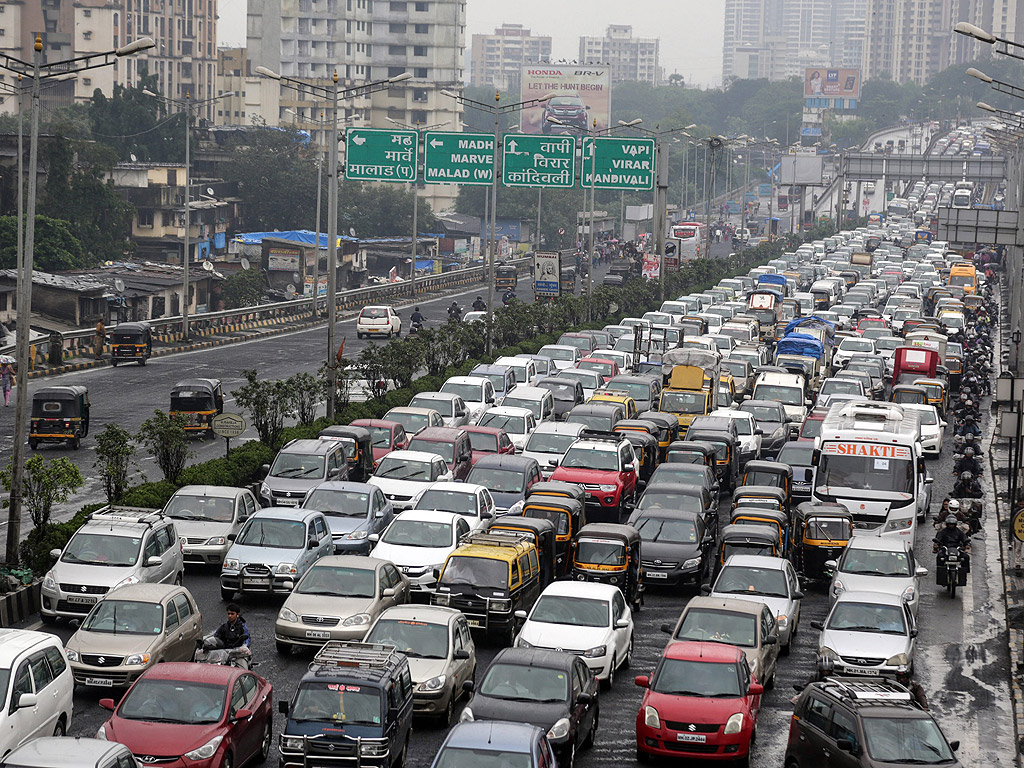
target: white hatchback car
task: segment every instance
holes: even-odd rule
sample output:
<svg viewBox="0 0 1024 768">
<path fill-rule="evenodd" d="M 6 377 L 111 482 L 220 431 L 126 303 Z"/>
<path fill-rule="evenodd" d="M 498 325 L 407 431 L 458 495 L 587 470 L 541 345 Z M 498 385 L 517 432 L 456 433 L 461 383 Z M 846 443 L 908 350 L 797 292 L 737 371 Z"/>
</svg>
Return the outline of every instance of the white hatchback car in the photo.
<svg viewBox="0 0 1024 768">
<path fill-rule="evenodd" d="M 922 450 L 925 455 L 937 456 L 941 453 L 943 446 L 944 434 L 947 422 L 941 419 L 936 407 L 931 405 L 915 403 L 900 404 L 902 409 L 918 412 Z"/>
<path fill-rule="evenodd" d="M 411 508 L 415 497 L 426 488 L 427 484 L 439 481 L 449 481 L 453 479 L 451 470 L 445 461 L 438 455 L 421 451 L 401 450 L 389 453 L 380 460 L 374 474 L 367 482 L 381 489 L 396 511 Z"/>
<path fill-rule="evenodd" d="M 413 509 L 398 514 L 382 535 L 373 534 L 369 537 L 375 544 L 369 556 L 392 562 L 409 579 L 411 602 L 423 602 L 416 598 L 417 593 L 428 598 L 436 585 L 435 571 L 442 569 L 448 557 L 458 545 L 460 539 L 470 533 L 472 521 L 460 513 Z"/>
<path fill-rule="evenodd" d="M 401 335 L 402 322 L 395 310 L 389 306 L 378 305 L 363 307 L 357 319 L 357 338 L 380 336 L 390 337 Z"/>
<path fill-rule="evenodd" d="M 800 603 L 804 595 L 800 589 L 797 575 L 791 563 L 785 559 L 765 556 L 743 555 L 731 555 L 722 567 L 710 593 L 711 597 L 733 598 L 766 604 L 776 616 L 782 653 L 789 655 L 793 635 L 797 632 L 800 615 Z"/>
<path fill-rule="evenodd" d="M 53 634 L 27 630 L 4 628 L 0 630 L 0 667 L 4 670 L 2 695 L 6 704 L 0 712 L 0 758 L 16 747 L 41 737 L 65 735 L 70 728 L 72 719 L 73 676 L 60 639 Z"/>
<path fill-rule="evenodd" d="M 634 627 L 631 612 L 617 586 L 595 582 L 559 581 L 549 585 L 543 592 L 528 615 L 525 611 L 517 611 L 515 616 L 524 622 L 515 642 L 515 647 L 549 649 L 580 655 L 598 679 L 611 686 L 616 672 L 619 668 L 628 668 L 632 660 Z"/>
</svg>

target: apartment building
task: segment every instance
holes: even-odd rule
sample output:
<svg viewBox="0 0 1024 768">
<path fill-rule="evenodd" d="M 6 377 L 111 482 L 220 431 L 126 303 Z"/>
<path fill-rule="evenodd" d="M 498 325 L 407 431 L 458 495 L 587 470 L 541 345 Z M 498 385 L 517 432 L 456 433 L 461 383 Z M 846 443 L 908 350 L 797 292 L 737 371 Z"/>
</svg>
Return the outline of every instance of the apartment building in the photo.
<svg viewBox="0 0 1024 768">
<path fill-rule="evenodd" d="M 664 75 L 659 62 L 659 51 L 660 41 L 656 38 L 642 38 L 633 36 L 632 25 L 609 25 L 603 37 L 595 36 L 580 36 L 579 41 L 579 63 L 584 64 L 590 62 L 610 65 L 611 82 L 645 82 L 655 86 L 660 85 L 664 80 Z"/>
<path fill-rule="evenodd" d="M 549 36 L 534 35 L 521 24 L 504 24 L 492 35 L 475 34 L 472 38 L 470 65 L 470 83 L 475 86 L 489 86 L 502 90 L 518 91 L 520 86 L 521 68 L 525 64 L 550 61 L 553 39 Z"/>
<path fill-rule="evenodd" d="M 965 47 L 958 55 L 952 30 L 958 20 L 955 11 L 959 10 L 975 18 L 969 3 L 962 3 L 951 0 L 868 0 L 866 14 L 867 23 L 863 57 L 863 76 L 865 80 L 887 76 L 900 83 L 914 82 L 923 85 L 930 77 L 954 63 L 959 56 L 970 55 Z M 975 9 L 981 13 L 984 9 L 975 4 Z"/>
</svg>

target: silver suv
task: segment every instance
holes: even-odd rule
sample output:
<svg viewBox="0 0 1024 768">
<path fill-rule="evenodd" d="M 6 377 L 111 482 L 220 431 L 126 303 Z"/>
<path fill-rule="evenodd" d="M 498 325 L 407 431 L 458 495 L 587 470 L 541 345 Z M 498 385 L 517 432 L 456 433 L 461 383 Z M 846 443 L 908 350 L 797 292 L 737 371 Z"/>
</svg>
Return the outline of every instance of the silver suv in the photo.
<svg viewBox="0 0 1024 768">
<path fill-rule="evenodd" d="M 53 549 L 50 554 L 58 561 L 44 578 L 41 590 L 42 595 L 41 618 L 44 623 L 53 623 L 58 617 L 82 619 L 89 612 L 102 595 L 121 586 L 137 583 L 181 583 L 183 572 L 182 549 L 173 522 L 156 510 L 125 507 L 105 507 L 91 515 L 89 519 L 72 537 L 63 550 Z"/>
<path fill-rule="evenodd" d="M 299 506 L 308 492 L 319 483 L 330 480 L 347 480 L 348 476 L 344 442 L 336 440 L 296 439 L 288 443 L 279 451 L 272 464 L 262 467 L 268 473 L 259 490 L 260 502 L 263 507 Z"/>
</svg>

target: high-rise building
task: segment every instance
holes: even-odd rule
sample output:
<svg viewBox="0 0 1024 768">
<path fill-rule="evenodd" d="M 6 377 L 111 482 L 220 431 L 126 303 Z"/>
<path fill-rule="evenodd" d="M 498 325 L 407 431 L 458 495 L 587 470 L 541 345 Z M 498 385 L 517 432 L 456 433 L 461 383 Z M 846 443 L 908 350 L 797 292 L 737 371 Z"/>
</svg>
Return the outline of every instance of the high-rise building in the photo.
<svg viewBox="0 0 1024 768">
<path fill-rule="evenodd" d="M 518 91 L 522 65 L 550 61 L 553 39 L 549 36 L 536 36 L 519 24 L 504 24 L 491 35 L 474 34 L 472 40 L 470 66 L 470 83 L 475 86 L 489 86 L 504 90 Z"/>
<path fill-rule="evenodd" d="M 784 65 L 775 73 L 782 77 L 803 77 L 805 67 L 828 67 L 832 61 L 832 34 L 834 11 L 832 0 L 786 0 L 782 6 L 782 36 L 785 41 L 785 54 Z"/>
<path fill-rule="evenodd" d="M 82 72 L 75 78 L 46 89 L 41 97 L 49 107 L 87 101 L 97 88 L 110 97 L 116 84 L 134 87 L 145 73 L 157 75 L 156 90 L 163 95 L 174 98 L 208 99 L 215 95 L 217 0 L 189 0 L 185 3 L 143 0 L 43 0 L 39 2 L 0 2 L 0 52 L 31 62 L 35 35 L 42 35 L 44 61 L 54 61 L 109 51 L 141 37 L 152 37 L 157 46 L 136 55 L 117 60 L 112 66 Z M 0 105 L 0 111 L 16 112 L 13 98 Z M 200 116 L 212 118 L 214 106 L 210 104 L 200 109 Z"/>
<path fill-rule="evenodd" d="M 783 32 L 782 0 L 725 0 L 724 44 L 723 49 L 723 81 L 727 83 L 731 79 L 764 79 L 775 80 L 784 78 L 786 44 Z"/>
<path fill-rule="evenodd" d="M 603 37 L 593 36 L 580 36 L 579 41 L 579 63 L 584 65 L 588 63 L 609 64 L 612 82 L 646 82 L 656 86 L 662 83 L 664 78 L 659 62 L 659 49 L 660 41 L 656 38 L 639 38 L 633 36 L 632 27 L 628 25 L 609 25 Z"/>
<path fill-rule="evenodd" d="M 982 4 L 939 0 L 868 0 L 866 14 L 867 24 L 863 53 L 863 76 L 865 80 L 887 76 L 900 83 L 914 82 L 921 84 L 962 56 L 973 58 L 966 47 L 959 52 L 953 40 L 952 29 L 958 19 L 955 13 L 959 10 L 968 14 L 968 18 L 979 18 L 971 10 Z M 981 16 L 988 16 L 983 6 L 979 11 Z"/>
</svg>

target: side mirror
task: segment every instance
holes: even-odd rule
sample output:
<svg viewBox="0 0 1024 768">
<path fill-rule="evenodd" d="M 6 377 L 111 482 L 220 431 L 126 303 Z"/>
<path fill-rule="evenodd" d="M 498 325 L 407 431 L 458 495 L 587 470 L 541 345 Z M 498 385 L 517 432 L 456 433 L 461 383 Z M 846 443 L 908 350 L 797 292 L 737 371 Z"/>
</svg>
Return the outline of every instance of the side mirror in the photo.
<svg viewBox="0 0 1024 768">
<path fill-rule="evenodd" d="M 816 620 L 811 622 L 811 627 L 819 631 L 824 631 L 824 622 L 820 620 Z"/>
<path fill-rule="evenodd" d="M 593 698 L 591 694 L 587 692 L 581 692 L 577 698 L 577 702 L 581 704 L 589 704 Z"/>
<path fill-rule="evenodd" d="M 514 612 L 514 618 L 524 621 L 527 619 L 527 612 L 524 610 L 518 610 Z"/>
<path fill-rule="evenodd" d="M 19 695 L 16 705 L 16 709 L 30 708 L 37 706 L 38 702 L 37 695 L 33 693 L 28 693 L 26 692 Z"/>
<path fill-rule="evenodd" d="M 636 686 L 643 688 L 649 688 L 649 676 L 645 675 L 639 675 L 641 676 L 636 676 L 634 682 Z"/>
<path fill-rule="evenodd" d="M 817 466 L 819 465 L 821 453 L 820 449 L 816 448 L 812 450 L 812 465 Z M 828 562 L 834 562 L 833 560 Z"/>
<path fill-rule="evenodd" d="M 836 744 L 837 749 L 841 751 L 847 752 L 852 754 L 854 750 L 854 745 L 852 741 L 848 739 L 837 739 Z"/>
<path fill-rule="evenodd" d="M 754 434 L 757 436 L 763 436 L 764 432 L 764 430 L 759 427 L 754 429 Z M 746 399 L 745 396 L 744 399 Z"/>
<path fill-rule="evenodd" d="M 763 639 L 763 645 L 776 645 L 778 642 L 778 635 L 769 635 Z"/>
<path fill-rule="evenodd" d="M 289 711 L 289 702 L 285 700 L 279 700 L 278 705 L 278 709 L 280 713 L 287 716 Z"/>
<path fill-rule="evenodd" d="M 928 568 L 918 566 L 915 570 L 915 575 L 918 577 L 922 577 L 928 574 Z"/>
<path fill-rule="evenodd" d="M 702 595 L 710 595 L 712 591 L 712 585 L 708 583 L 705 583 L 700 586 L 700 591 Z"/>
<path fill-rule="evenodd" d="M 373 533 L 375 534 L 369 534 L 367 538 L 372 542 L 377 543 L 380 539 L 380 538 L 379 534 Z"/>
<path fill-rule="evenodd" d="M 913 628 L 912 630 L 911 628 L 909 635 L 911 638 L 915 638 L 919 636 L 919 631 L 917 628 Z"/>
<path fill-rule="evenodd" d="M 559 464 L 559 459 L 557 458 L 553 458 L 548 460 L 548 465 L 551 467 L 557 467 Z"/>
<path fill-rule="evenodd" d="M 635 471 L 635 467 L 633 463 L 628 463 L 623 466 L 623 472 L 631 472 Z"/>
<path fill-rule="evenodd" d="M 491 397 L 486 398 L 485 402 L 488 404 L 492 405 L 495 403 L 495 399 L 493 396 Z"/>
<path fill-rule="evenodd" d="M 801 600 L 806 596 L 803 592 L 798 590 L 794 592 L 792 596 L 794 600 Z"/>
<path fill-rule="evenodd" d="M 748 695 L 762 695 L 764 691 L 763 685 L 756 683 L 751 683 L 748 688 Z"/>
<path fill-rule="evenodd" d="M 931 475 L 927 475 L 924 480 L 924 482 L 927 486 L 934 483 L 934 479 Z"/>
<path fill-rule="evenodd" d="M 61 549 L 56 548 L 51 550 L 50 550 L 49 554 L 52 559 L 58 559 L 62 553 Z"/>
<path fill-rule="evenodd" d="M 145 563 L 145 567 L 157 567 L 162 565 L 163 561 L 161 557 L 157 556 L 152 556 L 147 559 Z"/>
<path fill-rule="evenodd" d="M 316 539 L 310 538 L 307 544 L 307 550 L 315 550 L 318 546 L 318 542 Z"/>
<path fill-rule="evenodd" d="M 234 722 L 245 720 L 252 716 L 253 713 L 252 710 L 243 708 L 236 711 L 234 715 L 231 719 Z"/>
<path fill-rule="evenodd" d="M 474 680 L 466 680 L 463 684 L 463 690 L 469 693 L 473 692 L 475 688 Z"/>
<path fill-rule="evenodd" d="M 616 621 L 614 627 L 617 629 L 625 629 L 629 627 L 630 622 L 625 619 L 620 619 Z"/>
<path fill-rule="evenodd" d="M 270 470 L 270 465 L 268 464 L 264 464 L 260 467 L 264 474 L 268 474 Z"/>
<path fill-rule="evenodd" d="M 441 572 L 441 570 L 437 568 L 433 568 L 432 575 L 435 581 L 439 579 Z"/>
<path fill-rule="evenodd" d="M 960 744 L 960 740 L 956 740 L 949 743 L 950 750 L 954 752 L 958 751 Z"/>
<path fill-rule="evenodd" d="M 662 632 L 671 635 L 675 628 L 671 625 L 666 623 L 661 625 L 660 630 Z"/>
<path fill-rule="evenodd" d="M 382 590 L 381 595 L 384 599 L 385 598 L 395 597 L 395 589 L 390 587 Z"/>
<path fill-rule="evenodd" d="M 466 660 L 470 659 L 469 651 L 463 648 L 455 651 L 453 657 L 456 660 Z"/>
<path fill-rule="evenodd" d="M 99 700 L 99 706 L 104 709 L 111 711 L 114 711 L 115 707 L 114 699 L 110 698 L 104 698 Z"/>
<path fill-rule="evenodd" d="M 834 572 L 837 567 L 837 560 L 828 560 L 823 563 L 823 568 L 827 571 Z"/>
</svg>

